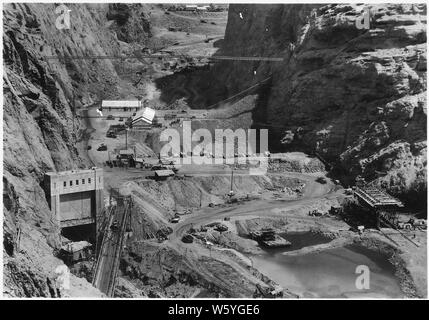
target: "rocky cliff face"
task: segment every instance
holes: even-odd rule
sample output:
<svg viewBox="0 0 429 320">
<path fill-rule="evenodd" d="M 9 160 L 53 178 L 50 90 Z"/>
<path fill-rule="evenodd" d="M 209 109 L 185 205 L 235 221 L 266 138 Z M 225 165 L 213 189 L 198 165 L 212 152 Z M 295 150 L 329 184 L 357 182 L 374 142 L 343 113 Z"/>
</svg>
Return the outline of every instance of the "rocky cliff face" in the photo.
<svg viewBox="0 0 429 320">
<path fill-rule="evenodd" d="M 278 57 L 284 58 L 283 62 L 256 62 L 248 63 L 240 61 L 226 62 L 218 70 L 233 93 L 271 76 L 271 82 L 264 87 L 263 98 L 257 106 L 258 121 L 270 126 L 270 148 L 278 151 L 296 148 L 303 145 L 335 163 L 353 177 L 361 175 L 387 187 L 390 191 L 406 200 L 420 200 L 425 208 L 426 189 L 426 5 L 370 5 L 370 29 L 357 28 L 355 19 L 363 19 L 364 5 L 230 5 L 225 39 L 221 51 L 223 55 Z"/>
<path fill-rule="evenodd" d="M 83 106 L 92 104 L 102 98 L 116 95 L 119 81 L 114 60 L 98 59 L 72 60 L 73 56 L 115 55 L 128 45 L 122 41 L 142 41 L 149 36 L 150 28 L 142 6 L 132 11 L 125 5 L 118 7 L 101 4 L 76 5 L 70 4 L 70 29 L 57 29 L 56 22 L 59 15 L 54 4 L 5 4 L 3 12 L 4 44 L 3 48 L 4 88 L 4 174 L 3 178 L 4 220 L 5 291 L 8 296 L 58 296 L 62 294 L 55 285 L 55 268 L 63 262 L 53 257 L 53 250 L 59 246 L 59 226 L 51 216 L 41 184 L 45 171 L 66 170 L 87 167 L 91 165 L 85 154 L 84 138 L 86 129 L 84 121 L 75 116 Z M 100 294 L 90 289 L 86 281 L 72 277 L 70 295 L 89 294 Z M 120 35 L 130 28 L 137 30 L 139 35 L 131 34 L 127 38 Z M 56 55 L 64 56 L 62 60 L 47 58 Z M 136 24 L 143 29 L 132 27 Z"/>
</svg>

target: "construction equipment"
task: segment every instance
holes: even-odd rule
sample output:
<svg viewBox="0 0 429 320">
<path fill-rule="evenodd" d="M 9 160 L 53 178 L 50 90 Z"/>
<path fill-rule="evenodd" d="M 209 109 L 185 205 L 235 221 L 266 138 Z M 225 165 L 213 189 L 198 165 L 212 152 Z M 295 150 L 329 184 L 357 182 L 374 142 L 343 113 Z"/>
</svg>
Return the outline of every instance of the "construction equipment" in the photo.
<svg viewBox="0 0 429 320">
<path fill-rule="evenodd" d="M 180 217 L 178 216 L 176 216 L 170 219 L 170 223 L 176 223 L 180 222 Z"/>
<path fill-rule="evenodd" d="M 119 229 L 119 222 L 116 220 L 111 224 L 110 229 L 113 231 L 118 231 Z"/>
<path fill-rule="evenodd" d="M 325 178 L 323 177 L 319 177 L 316 179 L 316 183 L 317 182 L 321 184 L 326 184 L 327 182 Z"/>
<path fill-rule="evenodd" d="M 278 248 L 290 246 L 292 243 L 289 241 L 280 236 L 281 235 L 276 234 L 275 230 L 271 228 L 266 228 L 256 231 L 251 231 L 249 234 L 251 238 L 259 242 L 262 246 L 270 248 Z"/>
<path fill-rule="evenodd" d="M 228 230 L 228 227 L 226 225 L 219 223 L 215 228 L 216 231 L 220 232 L 224 232 Z"/>
<path fill-rule="evenodd" d="M 329 211 L 329 214 L 332 215 L 338 215 L 342 213 L 343 212 L 343 208 L 340 206 L 332 206 Z"/>
<path fill-rule="evenodd" d="M 107 149 L 107 145 L 106 145 L 104 143 L 100 144 L 100 145 L 97 149 L 97 151 L 106 151 Z"/>
<path fill-rule="evenodd" d="M 111 138 L 117 138 L 116 134 L 112 131 L 108 131 L 106 135 L 106 137 Z"/>
<path fill-rule="evenodd" d="M 344 190 L 345 194 L 348 195 L 353 195 L 353 189 L 351 188 L 347 188 L 345 189 Z"/>
<path fill-rule="evenodd" d="M 317 210 L 313 210 L 311 211 L 310 211 L 308 215 L 311 216 L 313 216 L 318 217 L 323 215 L 324 214 Z"/>
<path fill-rule="evenodd" d="M 257 288 L 254 294 L 254 298 L 262 297 L 265 298 L 279 298 L 283 297 L 283 290 L 281 287 L 273 288 L 265 288 L 260 285 L 261 284 L 256 284 L 256 288 Z"/>
<path fill-rule="evenodd" d="M 193 243 L 194 237 L 191 235 L 189 234 L 187 234 L 182 237 L 182 242 L 187 243 Z"/>
</svg>

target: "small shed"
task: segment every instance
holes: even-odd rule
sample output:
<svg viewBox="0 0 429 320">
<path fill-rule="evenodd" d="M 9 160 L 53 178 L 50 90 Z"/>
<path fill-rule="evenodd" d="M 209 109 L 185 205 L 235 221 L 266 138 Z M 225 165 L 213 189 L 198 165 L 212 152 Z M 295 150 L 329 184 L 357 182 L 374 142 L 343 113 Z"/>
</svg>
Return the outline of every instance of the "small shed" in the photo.
<svg viewBox="0 0 429 320">
<path fill-rule="evenodd" d="M 155 170 L 155 180 L 165 180 L 169 177 L 174 176 L 175 174 L 172 170 L 166 169 L 164 170 Z"/>
<path fill-rule="evenodd" d="M 91 254 L 91 250 L 92 244 L 86 241 L 80 241 L 78 242 L 71 242 L 66 244 L 61 247 L 60 254 L 63 260 L 66 264 L 70 264 L 90 258 Z"/>
</svg>

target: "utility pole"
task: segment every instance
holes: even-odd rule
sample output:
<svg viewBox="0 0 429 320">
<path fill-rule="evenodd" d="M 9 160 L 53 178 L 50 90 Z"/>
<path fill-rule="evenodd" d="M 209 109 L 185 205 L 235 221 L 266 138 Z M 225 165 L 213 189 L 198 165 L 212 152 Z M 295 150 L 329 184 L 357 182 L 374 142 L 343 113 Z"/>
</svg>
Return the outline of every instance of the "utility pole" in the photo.
<svg viewBox="0 0 429 320">
<path fill-rule="evenodd" d="M 231 181 L 230 192 L 232 195 L 233 191 L 233 179 L 234 177 L 233 176 L 234 168 L 232 168 L 231 175 Z"/>
<path fill-rule="evenodd" d="M 125 131 L 126 135 L 126 140 L 125 138 L 126 146 L 126 150 L 128 150 L 128 149 L 127 145 L 128 147 L 127 139 L 127 134 L 129 129 L 127 128 L 125 129 L 126 133 Z"/>
<path fill-rule="evenodd" d="M 73 132 L 75 135 L 75 124 L 76 110 L 75 97 L 75 93 L 73 90 L 72 97 L 72 104 L 73 112 L 72 110 L 73 118 Z"/>
</svg>

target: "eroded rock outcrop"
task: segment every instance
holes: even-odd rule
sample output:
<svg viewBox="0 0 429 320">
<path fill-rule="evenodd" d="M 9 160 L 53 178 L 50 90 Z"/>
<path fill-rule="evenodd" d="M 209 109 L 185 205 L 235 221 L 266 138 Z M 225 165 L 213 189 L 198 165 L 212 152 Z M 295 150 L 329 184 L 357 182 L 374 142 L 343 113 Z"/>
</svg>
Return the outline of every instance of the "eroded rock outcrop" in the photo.
<svg viewBox="0 0 429 320">
<path fill-rule="evenodd" d="M 265 99 L 257 107 L 258 120 L 270 126 L 270 143 L 273 150 L 279 151 L 296 148 L 303 145 L 342 167 L 353 178 L 359 175 L 382 184 L 395 194 L 406 200 L 413 201 L 426 198 L 426 5 L 390 4 L 370 5 L 370 29 L 358 28 L 355 21 L 365 14 L 365 5 L 284 5 L 231 5 L 225 39 L 221 51 L 223 55 L 245 56 L 283 57 L 283 63 L 263 62 L 246 63 L 242 61 L 225 62 L 219 69 L 232 92 L 242 90 L 268 77 L 272 77 L 270 84 L 264 88 Z"/>
</svg>

